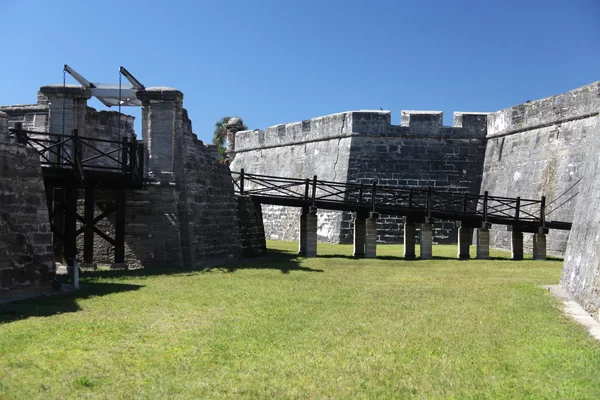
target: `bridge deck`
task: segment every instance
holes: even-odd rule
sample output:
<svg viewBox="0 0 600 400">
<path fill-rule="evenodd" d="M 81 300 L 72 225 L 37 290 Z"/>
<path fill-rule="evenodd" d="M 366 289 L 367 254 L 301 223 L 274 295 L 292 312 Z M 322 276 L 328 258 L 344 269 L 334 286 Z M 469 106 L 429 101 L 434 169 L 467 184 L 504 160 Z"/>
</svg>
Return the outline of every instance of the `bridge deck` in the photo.
<svg viewBox="0 0 600 400">
<path fill-rule="evenodd" d="M 374 182 L 370 184 L 332 182 L 319 180 L 316 176 L 312 179 L 305 179 L 249 174 L 243 170 L 239 173 L 231 172 L 237 194 L 251 196 L 257 203 L 299 207 L 314 207 L 321 209 L 347 211 L 361 213 L 374 213 L 406 217 L 409 221 L 418 222 L 434 219 L 461 221 L 462 226 L 479 227 L 489 224 L 507 225 L 518 231 L 535 233 L 551 229 L 570 230 L 571 222 L 546 220 L 546 199 L 529 199 L 492 196 L 487 193 L 481 194 L 464 193 L 436 190 L 431 188 L 383 186 Z"/>
</svg>

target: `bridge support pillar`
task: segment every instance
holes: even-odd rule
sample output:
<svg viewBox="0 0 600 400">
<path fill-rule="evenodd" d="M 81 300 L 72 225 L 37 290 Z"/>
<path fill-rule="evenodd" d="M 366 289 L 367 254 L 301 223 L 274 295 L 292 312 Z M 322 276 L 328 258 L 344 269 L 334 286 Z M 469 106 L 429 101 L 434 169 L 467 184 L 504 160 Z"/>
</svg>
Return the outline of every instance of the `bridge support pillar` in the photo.
<svg viewBox="0 0 600 400">
<path fill-rule="evenodd" d="M 533 239 L 533 260 L 546 260 L 547 258 L 546 238 L 546 234 L 542 233 L 535 233 Z"/>
<path fill-rule="evenodd" d="M 299 235 L 299 243 L 298 254 L 306 257 L 307 234 L 307 215 L 309 211 L 308 207 L 302 207 L 300 214 Z"/>
<path fill-rule="evenodd" d="M 317 211 L 316 207 L 310 207 L 308 212 L 306 215 L 306 254 L 305 254 L 307 258 L 313 258 L 317 256 L 317 228 L 318 224 Z"/>
<path fill-rule="evenodd" d="M 366 233 L 365 240 L 365 258 L 376 258 L 376 251 L 377 229 L 377 222 L 378 214 L 371 212 L 369 216 L 366 220 L 366 227 L 365 229 Z"/>
<path fill-rule="evenodd" d="M 421 225 L 420 245 L 420 259 L 431 259 L 432 257 L 433 232 L 432 224 L 427 222 Z"/>
<path fill-rule="evenodd" d="M 513 260 L 523 260 L 523 233 L 513 230 L 511 236 L 511 251 Z"/>
<path fill-rule="evenodd" d="M 489 259 L 490 235 L 489 228 L 478 228 L 477 231 L 477 236 L 476 259 Z"/>
<path fill-rule="evenodd" d="M 457 255 L 458 259 L 470 259 L 470 247 L 471 241 L 470 228 L 465 226 L 458 227 L 458 250 Z"/>
<path fill-rule="evenodd" d="M 366 221 L 367 217 L 362 214 L 357 212 L 356 216 L 354 220 L 354 242 L 353 240 L 354 247 L 353 256 L 359 258 L 365 256 L 366 230 Z"/>
<path fill-rule="evenodd" d="M 404 258 L 407 259 L 411 259 L 411 260 L 416 258 L 415 247 L 416 242 L 415 233 L 416 235 L 415 222 L 410 222 L 405 219 L 404 224 Z"/>
</svg>

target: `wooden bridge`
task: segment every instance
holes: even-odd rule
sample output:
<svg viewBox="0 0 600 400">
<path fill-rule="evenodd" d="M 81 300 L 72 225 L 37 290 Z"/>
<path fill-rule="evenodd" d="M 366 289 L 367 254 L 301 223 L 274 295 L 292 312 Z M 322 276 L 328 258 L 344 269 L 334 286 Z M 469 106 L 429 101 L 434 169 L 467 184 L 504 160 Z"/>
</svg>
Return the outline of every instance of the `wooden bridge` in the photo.
<svg viewBox="0 0 600 400">
<path fill-rule="evenodd" d="M 83 262 L 93 263 L 94 234 L 100 236 L 114 248 L 114 259 L 116 264 L 124 263 L 125 235 L 126 190 L 140 188 L 142 183 L 144 167 L 144 152 L 142 144 L 125 136 L 119 141 L 79 136 L 77 130 L 73 130 L 71 135 L 24 130 L 19 123 L 9 132 L 16 142 L 35 148 L 38 152 L 43 174 L 56 258 L 71 266 L 77 252 L 77 236 L 84 234 L 84 247 Z M 97 224 L 113 215 L 114 236 L 110 236 L 98 228 Z M 95 210 L 96 196 L 99 190 L 103 190 L 102 207 L 99 213 Z M 78 190 L 85 191 L 83 204 L 78 204 Z M 83 207 L 83 216 L 79 213 Z"/>
<path fill-rule="evenodd" d="M 379 214 L 391 215 L 404 217 L 405 239 L 405 258 L 415 258 L 415 224 L 421 223 L 421 258 L 431 257 L 432 231 L 431 223 L 435 220 L 449 220 L 458 221 L 459 229 L 459 258 L 469 258 L 470 228 L 478 228 L 478 257 L 489 258 L 489 229 L 492 224 L 507 226 L 513 233 L 513 259 L 523 258 L 523 232 L 534 233 L 534 258 L 546 258 L 546 235 L 550 229 L 570 230 L 571 222 L 547 220 L 546 199 L 531 199 L 494 196 L 487 194 L 471 194 L 414 187 L 414 188 L 378 185 L 376 181 L 369 184 L 359 183 L 344 183 L 319 180 L 316 175 L 311 179 L 305 179 L 249 174 L 242 169 L 239 173 L 231 172 L 236 191 L 240 195 L 250 196 L 256 203 L 298 207 L 302 208 L 300 232 L 300 252 L 316 256 L 316 209 L 323 209 L 356 212 L 354 235 L 355 255 L 375 256 L 376 220 Z"/>
</svg>

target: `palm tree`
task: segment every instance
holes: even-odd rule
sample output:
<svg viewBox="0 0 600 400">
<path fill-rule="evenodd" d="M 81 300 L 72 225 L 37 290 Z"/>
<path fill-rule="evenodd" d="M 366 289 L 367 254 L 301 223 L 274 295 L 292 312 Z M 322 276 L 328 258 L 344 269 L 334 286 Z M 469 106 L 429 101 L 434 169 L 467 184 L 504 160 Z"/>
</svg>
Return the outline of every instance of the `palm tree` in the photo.
<svg viewBox="0 0 600 400">
<path fill-rule="evenodd" d="M 220 161 L 223 161 L 227 159 L 226 152 L 225 144 L 227 137 L 227 130 L 226 126 L 229 120 L 234 117 L 226 116 L 215 123 L 215 128 L 213 134 L 213 142 L 217 147 L 219 154 Z M 241 130 L 248 130 L 247 126 L 244 124 L 242 119 L 238 117 L 242 125 Z"/>
</svg>

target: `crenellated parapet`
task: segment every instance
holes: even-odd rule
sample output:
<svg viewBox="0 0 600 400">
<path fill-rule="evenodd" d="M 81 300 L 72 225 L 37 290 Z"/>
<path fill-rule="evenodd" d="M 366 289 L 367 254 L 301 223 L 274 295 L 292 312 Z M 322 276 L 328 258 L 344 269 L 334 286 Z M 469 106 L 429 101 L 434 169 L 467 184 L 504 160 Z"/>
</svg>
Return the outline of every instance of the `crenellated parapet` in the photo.
<svg viewBox="0 0 600 400">
<path fill-rule="evenodd" d="M 249 151 L 268 148 L 329 140 L 360 135 L 389 137 L 448 138 L 481 139 L 485 138 L 487 125 L 487 113 L 472 113 L 458 112 L 454 113 L 454 126 L 443 126 L 443 113 L 439 111 L 402 111 L 402 125 L 392 125 L 391 120 L 391 111 L 358 110 L 334 114 L 303 121 L 272 126 L 263 130 L 241 131 L 235 135 L 235 152 Z"/>
<path fill-rule="evenodd" d="M 486 141 L 487 113 L 455 112 L 453 126 L 444 126 L 442 111 L 403 111 L 400 125 L 391 124 L 391 112 L 382 110 L 360 110 L 334 114 L 298 122 L 273 126 L 264 130 L 242 131 L 235 135 L 232 170 L 242 170 L 254 174 L 309 178 L 315 175 L 322 181 L 372 183 L 375 179 L 381 185 L 432 187 L 442 190 L 477 192 L 480 186 Z M 263 209 L 266 233 L 272 239 L 295 240 L 297 235 L 294 212 L 274 205 Z M 319 215 L 320 221 L 318 236 L 320 240 L 336 242 L 350 242 L 352 238 L 349 214 L 322 211 Z M 396 217 L 384 218 L 378 241 L 397 244 L 401 237 L 397 228 L 401 222 Z M 453 242 L 454 226 L 435 226 L 435 236 L 437 242 Z"/>
</svg>

